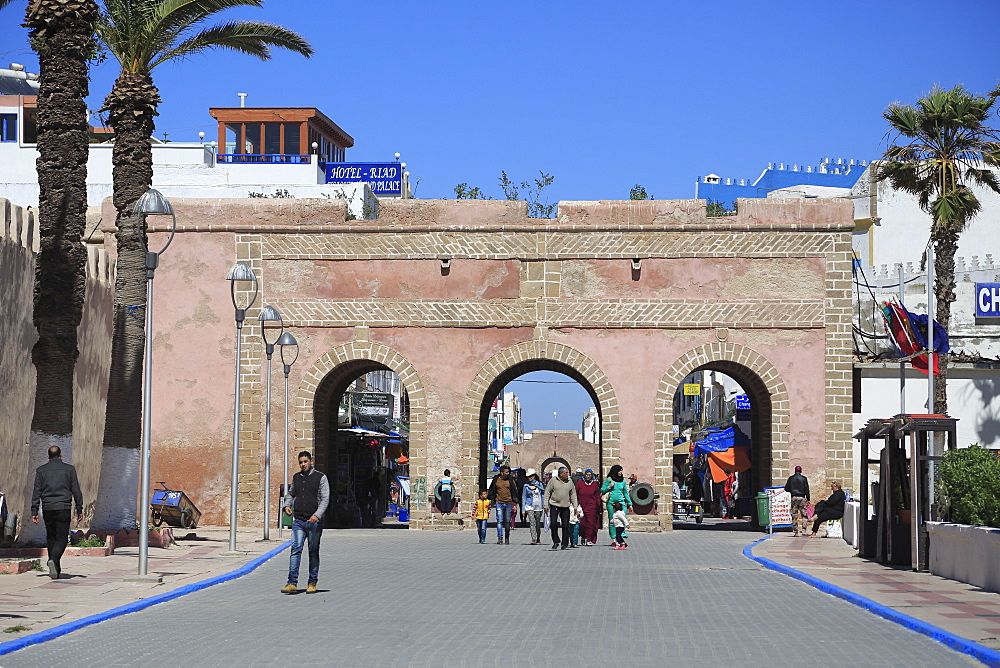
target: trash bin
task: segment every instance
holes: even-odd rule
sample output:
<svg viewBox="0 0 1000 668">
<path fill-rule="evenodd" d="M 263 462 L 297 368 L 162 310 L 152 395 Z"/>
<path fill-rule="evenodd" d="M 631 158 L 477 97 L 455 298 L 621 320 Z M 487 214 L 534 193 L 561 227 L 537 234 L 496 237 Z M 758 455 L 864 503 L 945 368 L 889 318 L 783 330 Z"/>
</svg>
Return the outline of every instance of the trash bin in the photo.
<svg viewBox="0 0 1000 668">
<path fill-rule="evenodd" d="M 757 507 L 757 514 L 758 524 L 761 526 L 768 526 L 770 522 L 769 509 L 769 498 L 767 493 L 763 492 L 759 492 L 756 497 Z"/>
<path fill-rule="evenodd" d="M 409 522 L 409 509 L 400 507 L 397 512 L 398 522 Z"/>
</svg>

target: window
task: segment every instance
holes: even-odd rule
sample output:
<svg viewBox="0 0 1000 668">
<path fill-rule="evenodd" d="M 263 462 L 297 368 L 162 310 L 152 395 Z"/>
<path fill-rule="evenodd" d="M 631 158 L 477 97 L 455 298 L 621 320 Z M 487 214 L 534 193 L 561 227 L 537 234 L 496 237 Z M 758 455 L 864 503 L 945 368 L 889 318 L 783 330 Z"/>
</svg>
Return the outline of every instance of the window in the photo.
<svg viewBox="0 0 1000 668">
<path fill-rule="evenodd" d="M 224 153 L 233 154 L 238 152 L 238 146 L 242 130 L 242 125 L 240 124 L 227 123 L 226 126 Z"/>
<path fill-rule="evenodd" d="M 18 138 L 17 135 L 17 114 L 0 114 L 0 142 L 16 142 Z"/>
<path fill-rule="evenodd" d="M 281 124 L 273 123 L 265 124 L 264 150 L 263 154 L 277 155 L 282 153 L 281 146 Z"/>
<path fill-rule="evenodd" d="M 286 123 L 284 126 L 284 154 L 295 155 L 300 154 L 301 150 L 300 143 L 300 128 L 299 124 L 291 123 Z"/>
<path fill-rule="evenodd" d="M 37 120 L 37 108 L 31 107 L 23 107 L 23 114 L 22 141 L 26 144 L 36 144 L 38 135 Z"/>
<path fill-rule="evenodd" d="M 243 153 L 252 154 L 261 154 L 261 124 L 247 124 L 245 127 L 245 148 Z"/>
</svg>

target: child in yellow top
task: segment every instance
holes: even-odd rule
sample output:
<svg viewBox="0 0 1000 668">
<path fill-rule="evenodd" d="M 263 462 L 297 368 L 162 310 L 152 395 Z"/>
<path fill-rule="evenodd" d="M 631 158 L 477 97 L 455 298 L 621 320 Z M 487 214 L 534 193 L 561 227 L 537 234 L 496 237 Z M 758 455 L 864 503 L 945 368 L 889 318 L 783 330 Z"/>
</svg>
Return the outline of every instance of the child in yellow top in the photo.
<svg viewBox="0 0 1000 668">
<path fill-rule="evenodd" d="M 480 541 L 481 545 L 486 542 L 487 525 L 491 504 L 488 498 L 488 494 L 487 490 L 481 490 L 478 499 L 475 501 L 473 509 L 473 518 L 476 522 Z"/>
</svg>

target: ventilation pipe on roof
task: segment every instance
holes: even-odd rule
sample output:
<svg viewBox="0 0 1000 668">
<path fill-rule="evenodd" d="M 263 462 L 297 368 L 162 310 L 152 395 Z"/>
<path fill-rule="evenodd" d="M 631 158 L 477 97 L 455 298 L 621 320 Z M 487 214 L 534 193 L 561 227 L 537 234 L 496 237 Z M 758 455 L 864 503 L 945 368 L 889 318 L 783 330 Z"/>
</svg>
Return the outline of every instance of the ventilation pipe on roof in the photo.
<svg viewBox="0 0 1000 668">
<path fill-rule="evenodd" d="M 9 69 L 13 71 L 24 71 L 24 65 L 19 63 L 13 63 L 13 62 L 9 64 Z"/>
</svg>

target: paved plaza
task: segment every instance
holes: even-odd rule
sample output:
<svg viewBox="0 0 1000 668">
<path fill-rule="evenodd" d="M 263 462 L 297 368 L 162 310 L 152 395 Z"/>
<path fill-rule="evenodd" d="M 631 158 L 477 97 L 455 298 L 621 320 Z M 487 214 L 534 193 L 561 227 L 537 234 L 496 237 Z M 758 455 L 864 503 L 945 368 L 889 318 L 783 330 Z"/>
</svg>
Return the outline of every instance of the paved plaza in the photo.
<svg viewBox="0 0 1000 668">
<path fill-rule="evenodd" d="M 475 532 L 327 531 L 324 536 L 319 594 L 281 595 L 289 560 L 285 551 L 249 575 L 1 657 L 1 666 L 158 665 L 196 665 L 495 666 L 555 665 L 564 660 L 581 665 L 704 665 L 707 661 L 778 666 L 832 665 L 907 666 L 981 665 L 935 642 L 750 561 L 740 551 L 760 534 L 712 530 L 633 535 L 628 551 L 615 551 L 606 546 L 557 551 L 527 544 L 527 530 L 518 529 L 510 546 L 477 543 Z"/>
</svg>

